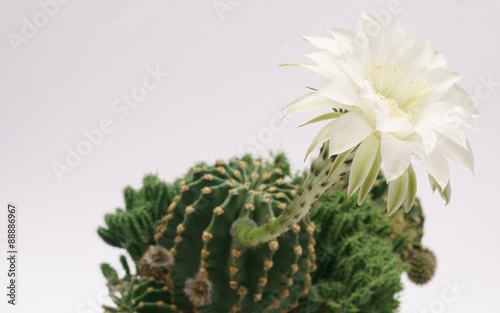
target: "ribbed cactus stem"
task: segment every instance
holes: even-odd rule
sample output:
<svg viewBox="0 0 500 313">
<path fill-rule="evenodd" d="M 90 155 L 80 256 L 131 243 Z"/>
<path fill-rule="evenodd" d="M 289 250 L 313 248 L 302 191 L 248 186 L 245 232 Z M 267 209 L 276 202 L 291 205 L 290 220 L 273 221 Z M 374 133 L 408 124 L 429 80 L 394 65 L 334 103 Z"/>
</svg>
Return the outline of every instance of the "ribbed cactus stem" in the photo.
<svg viewBox="0 0 500 313">
<path fill-rule="evenodd" d="M 240 244 L 247 247 L 256 246 L 274 239 L 286 232 L 294 225 L 298 223 L 313 210 L 319 197 L 332 186 L 345 178 L 349 173 L 356 149 L 349 150 L 344 153 L 330 157 L 328 155 L 329 145 L 325 143 L 320 152 L 320 156 L 313 162 L 309 173 L 296 196 L 291 203 L 277 219 L 269 223 L 256 228 L 254 224 L 244 219 L 237 220 L 233 227 L 233 234 Z"/>
</svg>

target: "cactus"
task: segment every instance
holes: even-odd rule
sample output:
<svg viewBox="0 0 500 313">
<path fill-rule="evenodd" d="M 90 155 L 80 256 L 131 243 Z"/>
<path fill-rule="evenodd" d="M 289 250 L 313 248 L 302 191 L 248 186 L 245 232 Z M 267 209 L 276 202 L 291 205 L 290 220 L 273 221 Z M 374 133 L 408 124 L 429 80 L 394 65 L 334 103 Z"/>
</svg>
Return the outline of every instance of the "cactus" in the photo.
<svg viewBox="0 0 500 313">
<path fill-rule="evenodd" d="M 124 192 L 125 204 L 125 210 L 118 208 L 115 214 L 109 214 L 105 215 L 105 220 L 107 228 L 99 227 L 97 231 L 99 236 L 109 245 L 120 248 L 125 248 L 134 261 L 138 261 L 143 254 L 146 248 L 154 242 L 155 228 L 164 215 L 164 209 L 172 200 L 176 193 L 176 187 L 168 185 L 162 182 L 154 175 L 146 175 L 143 181 L 144 186 L 141 190 L 136 192 L 130 187 L 125 188 Z"/>
<path fill-rule="evenodd" d="M 435 272 L 437 260 L 433 252 L 428 249 L 424 249 L 416 254 L 410 259 L 410 268 L 408 272 L 408 276 L 410 280 L 416 284 L 421 285 L 425 284 L 430 281 L 433 276 Z"/>
<path fill-rule="evenodd" d="M 318 208 L 311 219 L 317 223 L 316 242 L 317 266 L 318 270 L 312 275 L 312 284 L 307 298 L 300 301 L 299 307 L 293 311 L 298 313 L 323 312 L 391 312 L 399 305 L 394 295 L 401 290 L 400 276 L 405 268 L 405 264 L 393 250 L 391 235 L 393 230 L 393 220 L 385 217 L 378 211 L 373 209 L 369 198 L 359 207 L 353 198 L 348 199 L 345 191 L 337 189 L 331 189 L 328 193 L 323 195 L 319 201 Z"/>
<path fill-rule="evenodd" d="M 297 313 L 330 312 L 334 313 L 347 312 L 364 312 L 369 313 L 394 312 L 399 305 L 396 294 L 403 289 L 399 278 L 405 270 L 413 282 L 428 281 L 433 275 L 431 265 L 436 263 L 429 249 L 423 249 L 420 242 L 423 234 L 424 217 L 418 198 L 409 214 L 400 209 L 389 217 L 385 217 L 386 203 L 386 183 L 380 175 L 369 197 L 358 207 L 354 197 L 348 198 L 345 181 L 341 181 L 336 188 L 332 188 L 320 198 L 316 210 L 311 219 L 317 226 L 314 236 L 316 241 L 317 269 L 312 275 L 312 283 L 308 297 L 300 300 L 297 308 L 292 311 Z"/>
<path fill-rule="evenodd" d="M 406 213 L 402 210 L 398 210 L 391 218 L 394 222 L 392 238 L 393 238 L 394 252 L 400 253 L 400 258 L 409 264 L 408 276 L 411 281 L 420 285 L 427 283 L 433 277 L 437 265 L 437 261 L 435 255 L 430 249 L 423 246 L 421 242 L 423 235 L 423 229 L 425 218 L 419 199 L 416 199 L 413 206 L 412 210 Z M 375 200 L 373 208 L 383 212 L 387 198 L 387 185 L 381 176 L 376 182 L 376 186 L 372 192 Z"/>
<path fill-rule="evenodd" d="M 101 267 L 117 307 L 105 307 L 107 312 L 284 312 L 391 312 L 399 305 L 395 294 L 401 290 L 400 277 L 404 270 L 418 270 L 419 279 L 431 272 L 420 270 L 425 263 L 419 256 L 423 250 L 420 244 L 424 219 L 418 200 L 409 215 L 400 210 L 387 219 L 384 213 L 387 189 L 383 178 L 379 177 L 372 192 L 361 206 L 347 196 L 346 183 L 341 181 L 316 200 L 317 209 L 314 214 L 294 225 L 282 236 L 253 248 L 244 247 L 234 236 L 236 220 L 243 220 L 256 226 L 265 225 L 282 213 L 292 201 L 305 176 L 290 177 L 289 165 L 283 155 L 277 155 L 273 162 L 266 162 L 246 156 L 241 159 L 233 159 L 226 163 L 218 160 L 214 166 L 201 164 L 191 169 L 185 177 L 171 185 L 164 184 L 154 175 L 146 175 L 142 189 L 136 191 L 129 187 L 124 190 L 126 210 L 117 209 L 115 214 L 108 214 L 105 219 L 107 228 L 99 228 L 98 233 L 106 243 L 127 249 L 136 266 L 136 274 L 132 275 L 125 257 L 119 258 L 126 274 L 122 279 L 107 263 Z"/>
<path fill-rule="evenodd" d="M 297 188 L 288 178 L 289 166 L 283 155 L 278 155 L 272 163 L 255 160 L 248 156 L 225 163 L 218 160 L 213 167 L 202 164 L 191 169 L 184 179 L 171 186 L 160 183 L 155 176 L 146 176 L 143 188 L 137 192 L 129 187 L 125 189 L 126 210 L 118 209 L 115 215 L 106 215 L 107 228 L 99 228 L 98 233 L 109 244 L 127 249 L 137 266 L 138 275 L 129 276 L 117 281 L 117 275 L 110 274 L 109 265 L 103 265 L 103 271 L 116 294 L 113 298 L 118 308 L 105 307 L 110 312 L 151 312 L 185 312 L 278 312 L 297 305 L 300 296 L 307 294 L 311 278 L 310 274 L 315 268 L 314 240 L 312 236 L 315 227 L 307 218 L 296 224 L 283 236 L 254 248 L 243 247 L 231 234 L 235 219 L 245 220 L 258 226 L 272 221 L 285 210 L 295 196 Z"/>
</svg>

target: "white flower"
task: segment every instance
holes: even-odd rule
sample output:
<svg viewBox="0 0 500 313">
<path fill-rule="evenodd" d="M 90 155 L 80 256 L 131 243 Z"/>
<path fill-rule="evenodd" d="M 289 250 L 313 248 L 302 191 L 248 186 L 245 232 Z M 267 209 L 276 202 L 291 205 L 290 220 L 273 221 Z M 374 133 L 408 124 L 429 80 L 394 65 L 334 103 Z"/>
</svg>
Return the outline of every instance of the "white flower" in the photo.
<svg viewBox="0 0 500 313">
<path fill-rule="evenodd" d="M 319 89 L 291 103 L 286 109 L 286 115 L 307 111 L 327 108 L 334 111 L 319 116 L 306 124 L 327 120 L 332 120 L 317 134 L 305 157 L 320 144 L 329 140 L 329 155 L 347 154 L 357 147 L 349 178 L 348 192 L 350 196 L 360 188 L 358 203 L 361 203 L 371 188 L 381 168 L 389 184 L 388 214 L 392 213 L 405 202 L 407 212 L 413 204 L 416 192 L 416 178 L 411 163 L 412 155 L 416 156 L 427 170 L 433 190 L 437 189 L 447 204 L 450 197 L 450 174 L 447 158 L 457 162 L 473 171 L 473 161 L 472 152 L 462 127 L 474 128 L 472 119 L 479 114 L 471 98 L 457 84 L 461 76 L 449 68 L 442 54 L 435 50 L 429 41 L 415 41 L 404 26 L 399 22 L 394 23 L 386 32 L 381 24 L 372 16 L 362 13 L 359 19 L 357 33 L 342 29 L 330 28 L 333 38 L 308 36 L 304 38 L 318 48 L 304 55 L 317 64 L 297 64 L 324 75 L 326 79 Z"/>
</svg>

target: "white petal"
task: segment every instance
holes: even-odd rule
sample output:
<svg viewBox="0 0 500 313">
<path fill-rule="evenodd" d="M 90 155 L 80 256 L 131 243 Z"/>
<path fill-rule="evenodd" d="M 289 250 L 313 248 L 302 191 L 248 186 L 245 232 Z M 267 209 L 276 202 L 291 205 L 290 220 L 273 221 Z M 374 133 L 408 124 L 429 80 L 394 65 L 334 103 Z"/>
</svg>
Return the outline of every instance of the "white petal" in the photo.
<svg viewBox="0 0 500 313">
<path fill-rule="evenodd" d="M 333 77 L 337 77 L 346 78 L 348 76 L 343 69 L 337 62 L 338 57 L 330 51 L 322 49 L 317 49 L 302 55 L 308 58 L 320 66 Z"/>
<path fill-rule="evenodd" d="M 443 97 L 441 100 L 454 103 L 461 107 L 469 113 L 471 117 L 477 117 L 480 113 L 476 105 L 472 99 L 463 88 L 456 84 L 454 84 Z"/>
<path fill-rule="evenodd" d="M 437 189 L 442 199 L 445 200 L 445 205 L 446 205 L 450 202 L 451 196 L 451 186 L 449 182 L 445 187 L 444 190 L 439 186 L 437 182 L 432 175 L 429 174 L 429 182 L 434 193 L 436 189 Z"/>
<path fill-rule="evenodd" d="M 379 150 L 376 155 L 376 157 L 370 170 L 368 174 L 360 188 L 359 196 L 358 201 L 358 205 L 362 205 L 361 204 L 364 200 L 372 188 L 375 181 L 376 181 L 378 174 L 379 173 L 382 160 L 382 158 Z"/>
<path fill-rule="evenodd" d="M 373 134 L 362 141 L 355 154 L 351 168 L 349 179 L 348 192 L 349 197 L 358 190 L 358 189 L 368 176 L 369 172 L 372 167 L 380 147 L 380 142 L 378 138 Z"/>
<path fill-rule="evenodd" d="M 434 50 L 431 45 L 429 40 L 422 41 L 416 41 L 406 48 L 398 53 L 398 57 L 396 57 L 396 64 L 398 64 L 398 69 L 410 77 L 416 77 L 426 72 L 427 65 L 432 58 L 434 53 Z"/>
<path fill-rule="evenodd" d="M 369 80 L 364 80 L 363 86 L 360 92 L 359 93 L 359 97 L 364 99 L 376 101 L 384 104 L 388 108 L 388 106 L 386 102 L 381 100 L 377 95 L 373 89 Z M 387 114 L 389 111 L 387 108 Z"/>
<path fill-rule="evenodd" d="M 357 87 L 362 88 L 364 83 L 364 75 L 363 64 L 360 58 L 357 54 L 350 53 L 346 53 L 336 58 L 335 62 L 341 66 L 341 67 L 350 79 Z"/>
<path fill-rule="evenodd" d="M 354 52 L 355 48 L 353 44 L 354 43 L 355 33 L 349 30 L 340 28 L 332 27 L 333 28 L 328 28 L 328 29 L 332 34 L 334 38 L 338 43 L 340 51 L 343 53 L 350 53 Z"/>
<path fill-rule="evenodd" d="M 478 117 L 479 111 L 471 97 L 463 90 L 464 89 L 456 84 L 446 91 L 446 92 L 439 100 L 439 101 L 451 103 L 455 104 L 459 109 L 455 110 L 461 118 L 462 125 L 471 129 L 477 130 L 477 129 L 474 123 L 474 118 Z"/>
<path fill-rule="evenodd" d="M 459 82 L 462 76 L 448 67 L 441 67 L 432 69 L 426 72 L 426 77 L 437 85 L 433 89 L 443 90 L 447 90 L 455 84 Z"/>
<path fill-rule="evenodd" d="M 452 140 L 454 141 L 462 147 L 465 148 L 467 147 L 467 139 L 465 133 L 460 129 L 458 125 L 457 126 L 449 127 L 436 127 L 432 129 L 441 135 L 440 137 L 447 137 Z"/>
<path fill-rule="evenodd" d="M 445 201 L 445 205 L 448 205 L 451 199 L 451 187 L 450 183 L 448 183 L 445 188 L 444 190 L 437 189 L 440 194 L 441 198 Z"/>
<path fill-rule="evenodd" d="M 284 64 L 279 65 L 282 66 L 300 66 L 319 74 L 324 76 L 328 78 L 332 78 L 334 76 L 333 75 L 320 66 L 316 64 L 308 64 L 304 63 L 292 64 L 286 63 Z"/>
<path fill-rule="evenodd" d="M 333 124 L 333 121 L 326 125 L 321 129 L 313 140 L 308 149 L 305 156 L 304 160 L 307 159 L 308 155 L 319 145 L 323 143 L 329 139 L 330 137 L 331 128 Z"/>
<path fill-rule="evenodd" d="M 451 87 L 460 81 L 461 75 L 455 72 L 447 67 L 441 67 L 437 68 L 433 68 L 425 72 L 426 77 L 430 83 L 433 83 L 433 88 L 426 94 L 422 95 L 419 99 L 419 103 L 424 103 L 431 104 L 439 100 L 448 92 Z"/>
<path fill-rule="evenodd" d="M 387 177 L 387 181 L 391 181 L 397 178 L 405 172 L 410 164 L 411 158 L 412 153 L 405 141 L 397 139 L 393 135 L 386 133 L 381 133 L 381 151 L 384 173 Z"/>
<path fill-rule="evenodd" d="M 330 148 L 329 153 L 332 155 L 341 153 L 349 149 L 354 147 L 371 134 L 373 133 L 373 130 L 360 115 L 354 112 L 349 112 L 335 120 L 331 131 Z"/>
<path fill-rule="evenodd" d="M 463 117 L 468 114 L 466 112 L 454 103 L 446 102 L 438 102 L 425 106 L 417 115 L 414 124 L 416 128 L 434 131 L 444 135 L 452 139 L 465 148 L 466 146 L 466 137 L 464 133 L 461 129 L 461 127 L 464 123 Z M 424 133 L 419 131 L 420 135 Z"/>
<path fill-rule="evenodd" d="M 404 130 L 409 130 L 413 133 L 413 127 L 406 118 L 398 117 L 394 117 L 396 118 L 391 118 L 387 119 L 381 124 L 376 124 L 378 125 L 376 129 L 377 130 L 384 132 L 398 132 Z"/>
<path fill-rule="evenodd" d="M 414 171 L 413 167 L 410 163 L 410 165 L 408 168 L 408 189 L 406 197 L 405 206 L 405 212 L 408 213 L 411 209 L 415 201 L 417 190 L 417 182 L 416 175 Z"/>
<path fill-rule="evenodd" d="M 328 98 L 336 102 L 350 106 L 355 106 L 360 107 L 360 102 L 358 96 L 351 83 L 344 79 L 334 78 L 325 81 L 318 91 L 318 94 Z"/>
<path fill-rule="evenodd" d="M 445 138 L 443 138 L 439 145 L 440 150 L 448 157 L 453 161 L 463 166 L 468 169 L 474 174 L 474 161 L 472 151 L 468 141 L 466 141 L 466 149 L 457 144 L 453 141 Z"/>
<path fill-rule="evenodd" d="M 334 162 L 333 163 L 328 175 L 327 178 L 328 179 L 336 172 L 340 165 L 344 163 L 344 162 L 352 151 L 355 149 L 353 148 L 350 149 L 337 155 Z"/>
<path fill-rule="evenodd" d="M 327 108 L 336 108 L 337 104 L 333 101 L 323 96 L 319 95 L 315 92 L 306 95 L 294 101 L 285 107 L 284 110 L 288 109 L 284 117 L 288 115 L 304 112 L 316 110 Z"/>
<path fill-rule="evenodd" d="M 333 113 L 329 113 L 323 114 L 315 118 L 314 118 L 307 122 L 299 126 L 300 127 L 319 122 L 326 120 L 333 119 L 335 119 L 339 117 L 345 113 L 337 112 L 331 112 Z"/>
<path fill-rule="evenodd" d="M 408 29 L 398 20 L 390 27 L 385 37 L 383 45 L 387 47 L 387 50 L 393 52 L 391 53 L 396 53 L 409 47 L 409 46 L 416 41 L 412 37 Z"/>
<path fill-rule="evenodd" d="M 447 62 L 442 53 L 439 52 L 435 50 L 433 56 L 427 66 L 428 70 L 429 69 L 440 67 L 445 67 L 447 66 Z"/>
<path fill-rule="evenodd" d="M 422 141 L 425 151 L 426 154 L 433 150 L 436 146 L 438 141 L 438 137 L 436 133 L 436 132 L 430 130 L 424 129 L 417 129 L 417 132 L 422 139 Z"/>
<path fill-rule="evenodd" d="M 333 53 L 338 56 L 339 55 L 343 53 L 343 52 L 340 48 L 338 43 L 335 39 L 328 37 L 310 36 L 306 36 L 303 38 L 312 44 L 317 48 L 327 50 Z"/>
<path fill-rule="evenodd" d="M 408 187 L 409 183 L 408 173 L 405 171 L 401 176 L 394 180 L 389 182 L 387 214 L 388 216 L 394 213 L 402 204 L 405 198 L 408 191 Z"/>
<path fill-rule="evenodd" d="M 427 171 L 436 181 L 439 187 L 443 190 L 449 182 L 450 173 L 449 168 L 448 162 L 441 152 L 440 152 L 435 149 L 422 160 L 421 160 L 424 166 Z"/>
<path fill-rule="evenodd" d="M 372 15 L 361 12 L 360 16 L 358 20 L 358 31 L 361 31 L 370 41 L 374 41 L 381 37 L 385 34 L 385 29 L 377 19 Z"/>
<path fill-rule="evenodd" d="M 433 179 L 432 175 L 428 174 L 429 182 L 430 185 L 433 192 L 435 192 L 436 189 L 440 188 L 438 184 L 434 178 Z"/>
<path fill-rule="evenodd" d="M 426 128 L 428 129 L 440 125 L 444 124 L 444 117 L 449 113 L 447 112 L 452 112 L 455 105 L 453 103 L 440 101 L 433 103 L 421 108 L 420 109 L 415 116 L 413 123 L 414 126 L 420 128 Z"/>
</svg>

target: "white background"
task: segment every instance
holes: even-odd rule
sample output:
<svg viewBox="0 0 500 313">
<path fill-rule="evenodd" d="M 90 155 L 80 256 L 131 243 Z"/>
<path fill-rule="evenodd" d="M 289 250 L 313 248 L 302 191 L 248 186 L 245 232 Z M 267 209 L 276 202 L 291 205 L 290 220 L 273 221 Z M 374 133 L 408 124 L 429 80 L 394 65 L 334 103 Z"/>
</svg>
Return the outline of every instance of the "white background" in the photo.
<svg viewBox="0 0 500 313">
<path fill-rule="evenodd" d="M 105 283 L 98 266 L 103 261 L 118 265 L 118 255 L 124 251 L 106 246 L 96 235 L 96 228 L 103 223 L 104 214 L 123 204 L 121 191 L 127 185 L 139 187 L 144 173 L 156 173 L 168 182 L 183 174 L 195 161 L 225 159 L 249 149 L 249 137 L 260 137 L 258 153 L 265 156 L 270 148 L 285 150 L 296 170 L 302 169 L 304 152 L 319 126 L 296 129 L 308 116 L 277 123 L 275 111 L 307 92 L 306 86 L 318 86 L 322 78 L 304 69 L 278 67 L 280 63 L 305 61 L 298 56 L 313 48 L 300 37 L 306 35 L 328 35 L 327 27 L 333 26 L 354 29 L 360 10 L 380 13 L 384 23 L 400 18 L 417 39 L 431 38 L 436 48 L 444 53 L 452 67 L 463 75 L 462 86 L 471 94 L 481 98 L 478 104 L 482 114 L 477 120 L 479 130 L 468 133 L 475 154 L 476 176 L 457 166 L 452 166 L 452 202 L 446 208 L 437 194 L 432 194 L 423 169 L 417 165 L 419 194 L 427 214 L 424 242 L 436 252 L 440 264 L 436 276 L 426 287 L 417 287 L 403 278 L 405 289 L 401 296 L 401 312 L 498 312 L 500 269 L 500 213 L 498 201 L 499 106 L 500 85 L 485 87 L 484 81 L 500 82 L 500 48 L 498 37 L 500 6 L 498 1 L 474 0 L 439 1 L 423 0 L 378 1 L 229 1 L 232 10 L 220 13 L 214 7 L 214 0 L 192 1 L 67 1 L 34 35 L 15 46 L 8 36 L 21 35 L 26 19 L 40 18 L 41 8 L 37 1 L 1 1 L 0 5 L 0 179 L 1 233 L 5 233 L 6 206 L 9 201 L 17 203 L 20 209 L 19 268 L 19 304 L 14 311 L 6 305 L 5 241 L 1 244 L 0 277 L 0 311 L 15 312 L 102 312 L 92 308 L 93 303 L 101 304 Z M 84 138 L 82 131 L 96 128 L 102 119 L 110 119 L 114 128 L 71 173 L 65 173 L 60 183 L 51 167 L 53 162 L 65 163 L 67 145 L 74 149 Z M 126 118 L 111 109 L 112 102 L 142 83 L 148 67 L 170 73 Z M 453 297 L 446 282 L 455 281 L 466 288 Z M 442 305 L 442 296 L 453 299 Z"/>
</svg>

